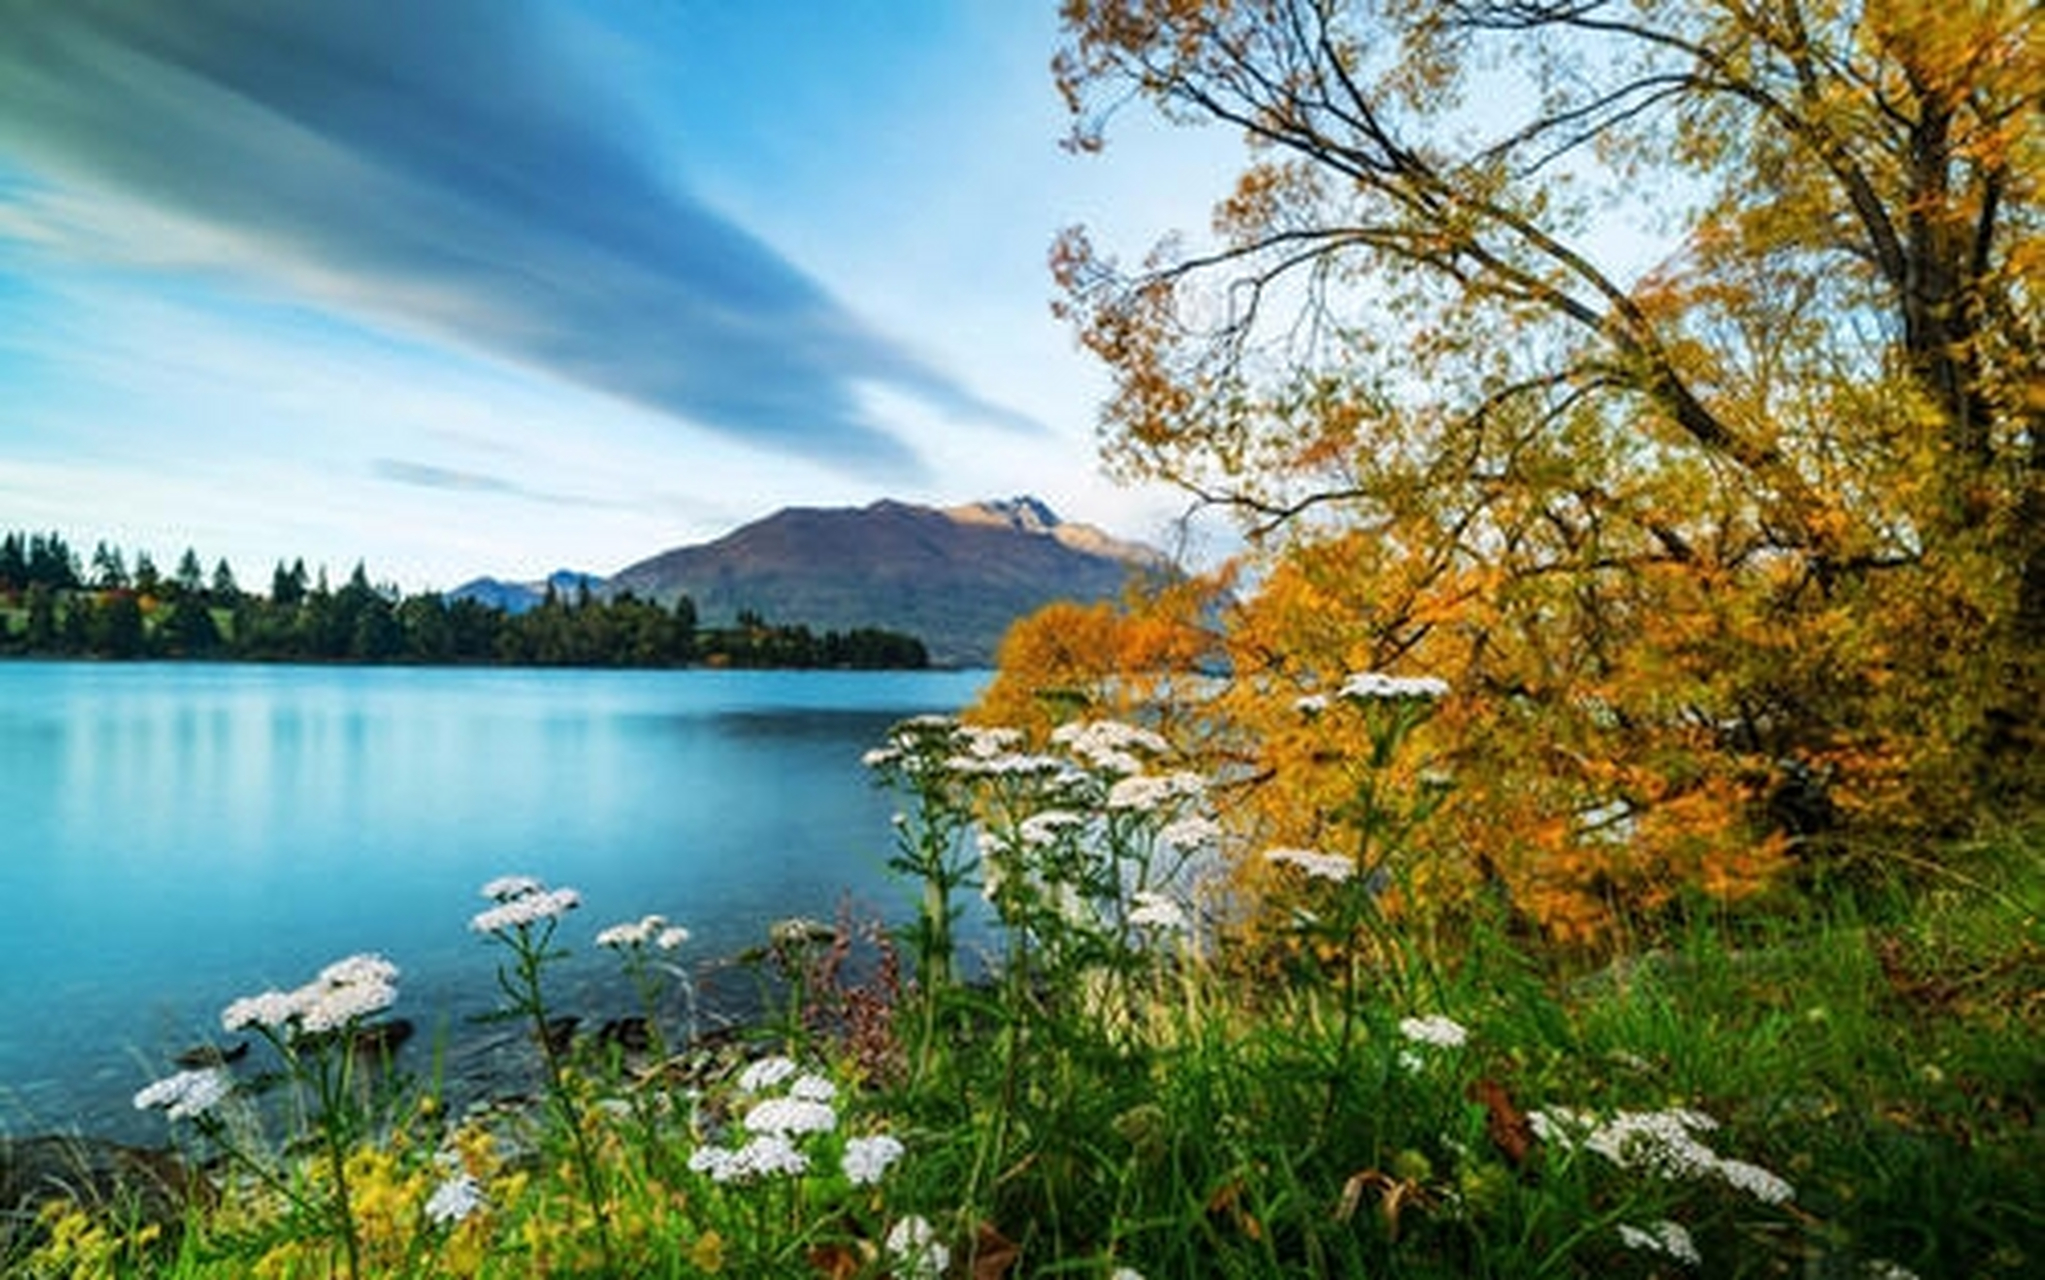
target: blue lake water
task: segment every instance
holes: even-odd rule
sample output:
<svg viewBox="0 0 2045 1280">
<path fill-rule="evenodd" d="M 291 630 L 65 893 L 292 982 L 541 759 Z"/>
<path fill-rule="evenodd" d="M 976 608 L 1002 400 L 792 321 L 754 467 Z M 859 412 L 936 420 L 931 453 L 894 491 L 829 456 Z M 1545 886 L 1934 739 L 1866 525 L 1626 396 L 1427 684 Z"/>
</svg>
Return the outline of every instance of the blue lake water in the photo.
<svg viewBox="0 0 2045 1280">
<path fill-rule="evenodd" d="M 699 964 L 758 943 L 768 922 L 794 914 L 831 918 L 847 894 L 870 914 L 900 919 L 912 897 L 885 872 L 893 798 L 873 786 L 859 759 L 899 717 L 961 708 L 984 684 L 985 673 L 614 672 L 138 664 L 0 663 L 0 1135 L 67 1130 L 160 1141 L 162 1124 L 133 1112 L 128 1099 L 181 1048 L 219 1036 L 218 1011 L 235 996 L 302 984 L 331 959 L 378 950 L 403 968 L 397 1009 L 437 1039 L 491 1006 L 494 952 L 468 929 L 482 882 L 504 873 L 531 874 L 584 895 L 561 937 L 583 955 L 562 971 L 567 998 L 596 1000 L 603 988 L 588 941 L 601 926 L 658 911 L 693 931 L 686 953 Z"/>
</svg>

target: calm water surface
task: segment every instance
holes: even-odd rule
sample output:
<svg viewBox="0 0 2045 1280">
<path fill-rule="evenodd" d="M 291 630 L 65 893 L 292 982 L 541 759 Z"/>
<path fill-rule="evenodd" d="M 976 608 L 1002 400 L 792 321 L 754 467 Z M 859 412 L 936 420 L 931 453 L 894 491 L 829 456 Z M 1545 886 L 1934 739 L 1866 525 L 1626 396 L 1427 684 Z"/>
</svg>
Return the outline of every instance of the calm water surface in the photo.
<svg viewBox="0 0 2045 1280">
<path fill-rule="evenodd" d="M 466 929 L 485 879 L 516 871 L 582 890 L 585 907 L 569 918 L 562 937 L 584 955 L 561 975 L 566 997 L 586 1004 L 620 1001 L 587 943 L 599 927 L 656 910 L 692 929 L 688 952 L 700 963 L 754 944 L 768 921 L 795 913 L 831 917 L 843 895 L 890 919 L 907 910 L 908 892 L 885 873 L 892 799 L 873 787 L 858 759 L 901 716 L 958 709 L 981 688 L 985 673 L 611 672 L 0 663 L 0 1134 L 72 1130 L 159 1141 L 164 1127 L 127 1101 L 180 1048 L 218 1036 L 218 1011 L 234 996 L 303 983 L 331 959 L 380 950 L 403 968 L 398 1009 L 422 1027 L 410 1056 L 438 1034 L 460 1038 L 468 1015 L 490 1007 L 494 952 Z"/>
</svg>

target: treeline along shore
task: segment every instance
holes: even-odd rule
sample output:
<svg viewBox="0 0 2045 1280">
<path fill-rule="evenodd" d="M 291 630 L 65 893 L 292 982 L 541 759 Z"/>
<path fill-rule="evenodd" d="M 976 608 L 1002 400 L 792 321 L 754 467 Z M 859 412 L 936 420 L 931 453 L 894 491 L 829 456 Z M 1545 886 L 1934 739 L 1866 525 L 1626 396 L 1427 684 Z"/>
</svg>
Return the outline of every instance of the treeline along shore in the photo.
<svg viewBox="0 0 2045 1280">
<path fill-rule="evenodd" d="M 515 666 L 919 669 L 929 666 L 928 650 L 916 637 L 875 627 L 823 632 L 742 612 L 731 627 L 701 627 L 693 600 L 683 595 L 671 607 L 625 593 L 599 598 L 584 587 L 564 595 L 550 586 L 540 605 L 519 614 L 476 600 L 373 584 L 360 562 L 340 588 L 330 588 L 324 567 L 310 575 L 302 559 L 276 565 L 267 595 L 242 589 L 224 558 L 209 573 L 194 550 L 188 548 L 168 575 L 143 551 L 130 564 L 120 549 L 101 540 L 86 563 L 59 534 L 11 532 L 0 538 L 0 656 L 16 657 Z"/>
</svg>

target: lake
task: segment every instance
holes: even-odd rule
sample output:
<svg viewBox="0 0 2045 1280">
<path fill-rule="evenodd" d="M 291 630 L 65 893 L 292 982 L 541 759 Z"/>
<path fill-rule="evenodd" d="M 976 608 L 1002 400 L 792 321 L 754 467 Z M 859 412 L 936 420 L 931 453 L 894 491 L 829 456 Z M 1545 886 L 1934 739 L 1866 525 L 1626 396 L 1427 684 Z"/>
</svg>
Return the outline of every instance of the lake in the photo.
<svg viewBox="0 0 2045 1280">
<path fill-rule="evenodd" d="M 219 1037 L 218 1012 L 233 997 L 302 984 L 330 960 L 378 950 L 402 968 L 396 1012 L 422 1029 L 406 1054 L 424 1060 L 433 1038 L 469 1035 L 467 1017 L 492 1007 L 496 951 L 467 929 L 486 879 L 517 872 L 581 890 L 584 907 L 567 918 L 561 938 L 581 954 L 561 972 L 567 1001 L 632 1007 L 589 942 L 600 927 L 659 911 L 694 934 L 684 953 L 700 967 L 760 942 L 769 921 L 797 914 L 831 919 L 846 894 L 867 914 L 903 919 L 913 895 L 886 872 L 894 798 L 875 787 L 859 759 L 902 716 L 959 709 L 984 686 L 986 672 L 629 672 L 0 662 L 0 1136 L 71 1130 L 138 1141 L 162 1141 L 161 1119 L 134 1113 L 128 1099 L 182 1048 Z"/>
</svg>

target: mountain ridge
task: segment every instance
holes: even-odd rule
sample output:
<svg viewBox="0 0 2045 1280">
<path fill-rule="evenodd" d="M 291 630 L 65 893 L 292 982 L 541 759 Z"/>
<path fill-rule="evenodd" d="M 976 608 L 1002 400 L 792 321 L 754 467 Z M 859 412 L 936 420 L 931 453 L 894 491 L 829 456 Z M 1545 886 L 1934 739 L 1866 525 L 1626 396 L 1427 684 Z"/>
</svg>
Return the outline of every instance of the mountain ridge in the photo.
<svg viewBox="0 0 2045 1280">
<path fill-rule="evenodd" d="M 1088 525 L 1064 522 L 1040 500 L 1028 496 L 939 509 L 886 498 L 859 508 L 787 507 L 705 543 L 676 547 L 627 566 L 604 582 L 606 592 L 627 592 L 668 603 L 686 593 L 706 625 L 728 625 L 744 612 L 819 629 L 879 628 L 916 635 L 939 666 L 987 665 L 1010 622 L 1057 599 L 1091 601 L 1118 597 L 1134 575 L 1169 573 L 1167 557 L 1143 544 L 1122 541 Z"/>
</svg>

